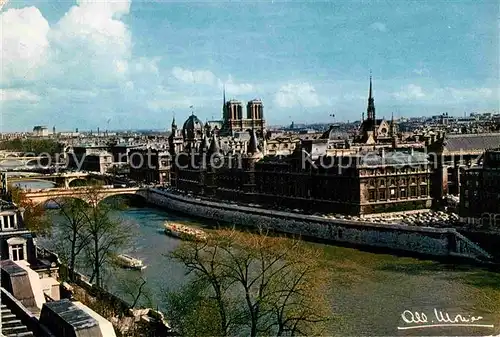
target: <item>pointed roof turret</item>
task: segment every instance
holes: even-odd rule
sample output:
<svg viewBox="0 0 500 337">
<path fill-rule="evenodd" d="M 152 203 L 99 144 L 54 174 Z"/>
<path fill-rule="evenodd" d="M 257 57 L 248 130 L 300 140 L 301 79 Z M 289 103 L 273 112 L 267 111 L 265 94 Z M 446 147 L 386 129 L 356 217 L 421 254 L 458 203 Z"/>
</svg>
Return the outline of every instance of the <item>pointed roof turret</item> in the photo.
<svg viewBox="0 0 500 337">
<path fill-rule="evenodd" d="M 217 137 L 215 133 L 215 131 L 212 135 L 212 138 L 209 149 L 209 153 L 212 154 L 220 153 L 220 146 L 219 146 Z"/>
<path fill-rule="evenodd" d="M 177 128 L 177 126 L 175 120 L 175 112 L 173 115 L 172 123 L 171 125 L 172 129 Z"/>
<path fill-rule="evenodd" d="M 260 152 L 259 148 L 258 147 L 258 142 L 257 137 L 255 131 L 256 130 L 252 128 L 252 129 L 250 132 L 250 139 L 247 148 L 247 154 L 255 154 Z"/>
<path fill-rule="evenodd" d="M 203 152 L 207 152 L 208 151 L 210 147 L 210 143 L 208 139 L 208 135 L 206 133 L 203 138 L 201 149 Z"/>
</svg>

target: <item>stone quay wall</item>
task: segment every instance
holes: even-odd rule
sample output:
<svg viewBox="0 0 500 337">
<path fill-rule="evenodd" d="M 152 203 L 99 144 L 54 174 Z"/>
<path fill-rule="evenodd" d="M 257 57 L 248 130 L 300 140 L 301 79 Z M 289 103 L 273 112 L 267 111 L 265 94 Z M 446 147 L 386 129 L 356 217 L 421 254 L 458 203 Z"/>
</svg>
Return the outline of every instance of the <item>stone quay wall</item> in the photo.
<svg viewBox="0 0 500 337">
<path fill-rule="evenodd" d="M 243 206 L 217 201 L 204 200 L 159 190 L 149 190 L 147 197 L 148 202 L 158 207 L 167 209 L 210 220 L 246 226 L 301 236 L 354 245 L 388 249 L 409 252 L 409 253 L 444 257 L 451 255 L 456 232 L 452 229 L 424 228 L 387 224 L 375 224 L 336 219 L 325 219 L 318 217 L 247 206 Z"/>
</svg>

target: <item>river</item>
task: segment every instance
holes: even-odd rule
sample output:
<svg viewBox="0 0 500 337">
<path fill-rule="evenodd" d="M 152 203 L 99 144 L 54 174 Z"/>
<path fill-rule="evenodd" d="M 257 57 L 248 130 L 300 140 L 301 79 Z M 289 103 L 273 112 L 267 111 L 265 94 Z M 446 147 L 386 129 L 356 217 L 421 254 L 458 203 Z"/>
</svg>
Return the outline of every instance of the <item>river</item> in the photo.
<svg viewBox="0 0 500 337">
<path fill-rule="evenodd" d="M 401 325 L 401 315 L 405 310 L 429 312 L 434 308 L 483 316 L 498 325 L 500 310 L 500 275 L 477 267 L 463 266 L 449 266 L 442 263 L 426 260 L 365 252 L 350 248 L 314 243 L 303 243 L 313 248 L 320 249 L 328 262 L 331 273 L 331 294 L 325 295 L 330 298 L 336 318 L 331 333 L 337 335 L 398 335 L 397 327 Z M 165 256 L 177 247 L 179 241 L 163 234 L 162 225 L 165 221 L 183 222 L 201 226 L 210 225 L 209 223 L 199 223 L 195 220 L 165 211 L 147 207 L 131 207 L 116 214 L 123 220 L 135 224 L 137 231 L 134 248 L 130 249 L 132 254 L 142 259 L 148 267 L 142 272 L 160 307 L 165 289 L 174 288 L 186 278 L 182 267 Z M 435 334 L 473 335 L 474 331 L 446 329 L 418 331 L 418 335 Z M 482 329 L 476 331 L 479 335 L 492 332 Z M 112 277 L 109 284 L 114 284 Z"/>
<path fill-rule="evenodd" d="M 500 274 L 488 271 L 480 267 L 449 265 L 434 261 L 361 251 L 355 249 L 315 243 L 304 242 L 305 245 L 321 250 L 328 265 L 331 286 L 329 294 L 325 294 L 331 303 L 334 314 L 334 320 L 329 335 L 348 336 L 443 335 L 467 336 L 472 335 L 498 335 L 500 322 Z M 121 286 L 123 277 L 136 278 L 142 273 L 156 305 L 163 309 L 165 289 L 176 289 L 186 278 L 183 267 L 166 256 L 181 243 L 176 239 L 166 236 L 161 229 L 165 221 L 183 222 L 201 226 L 210 225 L 188 217 L 146 206 L 134 207 L 115 212 L 114 216 L 133 225 L 136 230 L 133 244 L 124 251 L 143 260 L 148 267 L 141 272 L 118 270 L 111 273 L 107 282 L 111 290 L 127 298 L 125 290 Z M 483 316 L 482 324 L 495 326 L 474 328 L 464 327 L 439 327 L 424 329 L 398 330 L 398 326 L 404 327 L 409 325 L 402 320 L 402 313 L 406 310 L 413 312 L 422 312 L 431 318 L 434 308 L 456 314 Z"/>
</svg>

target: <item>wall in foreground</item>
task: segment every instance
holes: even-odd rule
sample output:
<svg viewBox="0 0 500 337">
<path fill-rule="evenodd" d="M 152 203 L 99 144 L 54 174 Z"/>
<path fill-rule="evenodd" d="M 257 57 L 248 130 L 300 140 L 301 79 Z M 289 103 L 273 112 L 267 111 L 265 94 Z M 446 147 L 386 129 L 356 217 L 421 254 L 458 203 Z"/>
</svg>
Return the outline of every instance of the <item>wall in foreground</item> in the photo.
<svg viewBox="0 0 500 337">
<path fill-rule="evenodd" d="M 421 254 L 439 256 L 448 256 L 455 246 L 455 235 L 454 230 L 412 227 L 395 225 L 362 223 L 353 221 L 324 219 L 317 217 L 253 207 L 240 206 L 222 202 L 216 202 L 192 198 L 157 190 L 150 190 L 147 196 L 148 201 L 157 206 L 187 214 L 217 221 L 255 227 L 259 227 L 285 233 L 350 244 L 398 250 Z"/>
</svg>

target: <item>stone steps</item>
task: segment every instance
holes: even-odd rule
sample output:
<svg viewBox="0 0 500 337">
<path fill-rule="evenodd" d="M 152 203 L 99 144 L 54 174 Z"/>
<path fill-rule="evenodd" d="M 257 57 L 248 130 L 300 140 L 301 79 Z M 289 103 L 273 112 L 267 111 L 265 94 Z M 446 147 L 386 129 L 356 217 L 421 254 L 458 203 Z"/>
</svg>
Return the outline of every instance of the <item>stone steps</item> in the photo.
<svg viewBox="0 0 500 337">
<path fill-rule="evenodd" d="M 11 337 L 17 336 L 18 337 L 23 337 L 34 336 L 33 332 L 29 331 L 27 327 L 15 316 L 7 306 L 2 304 L 0 307 L 1 312 L 0 317 L 2 323 L 1 332 L 2 336 Z"/>
</svg>

